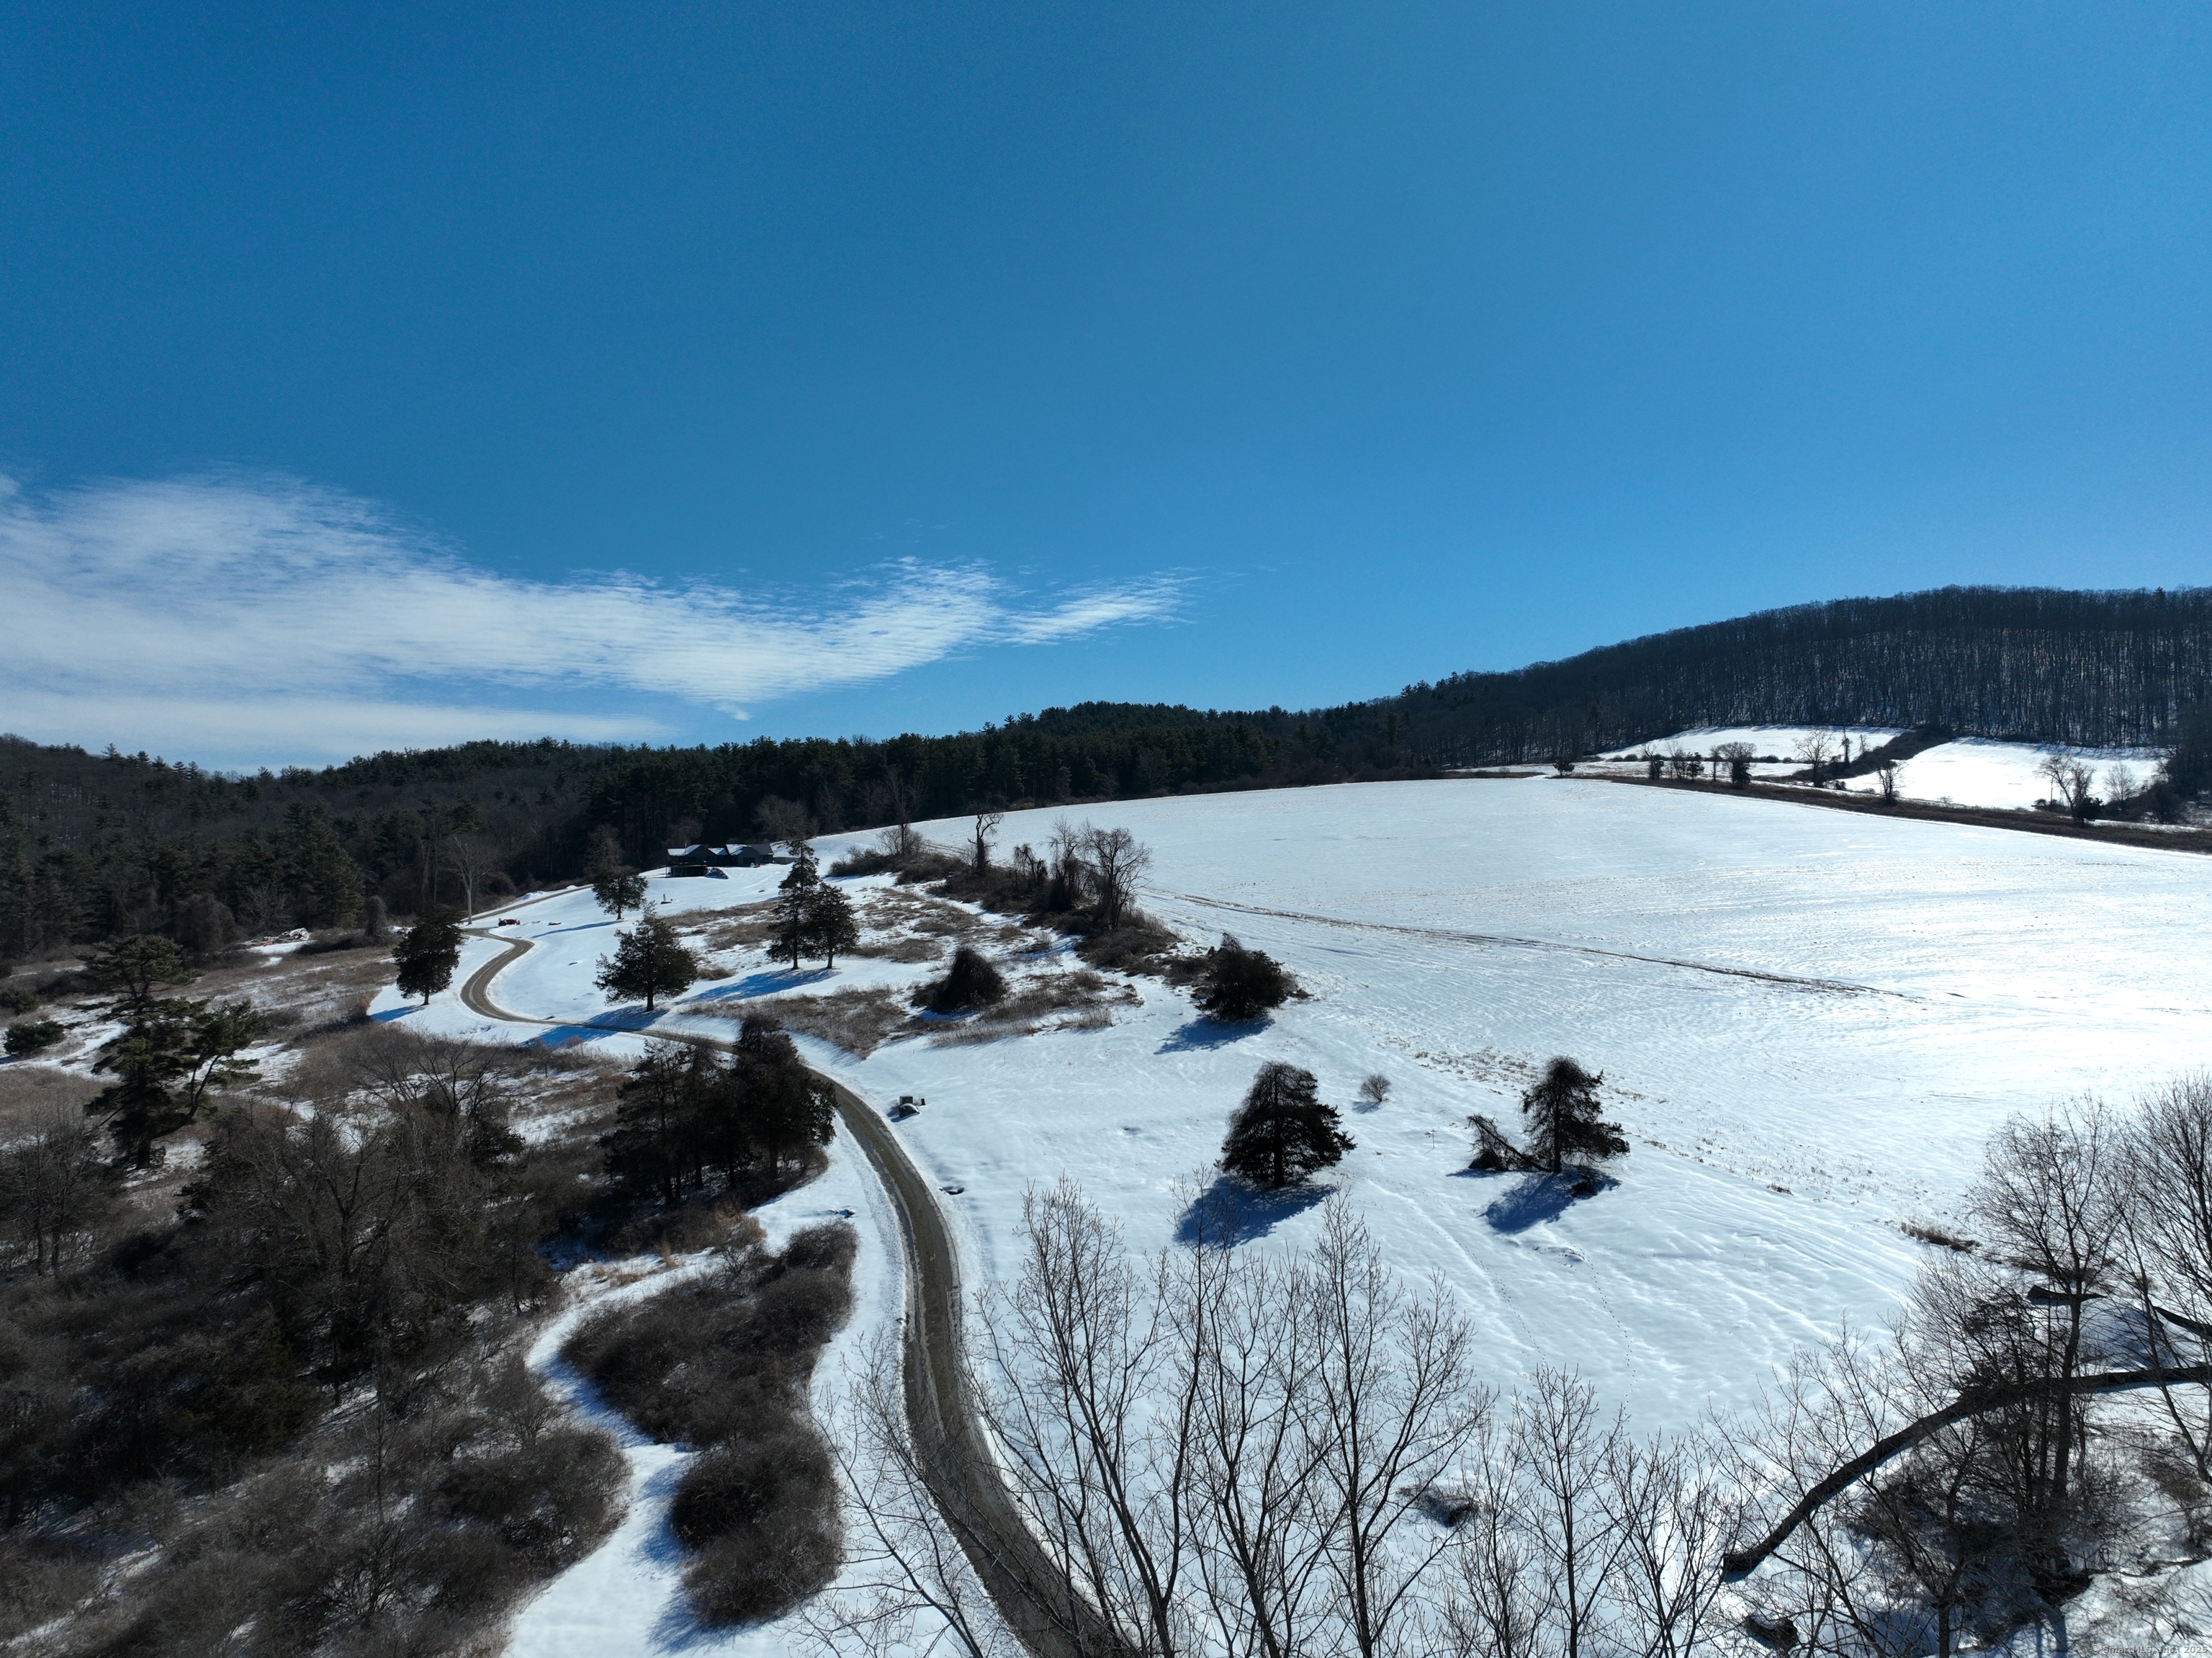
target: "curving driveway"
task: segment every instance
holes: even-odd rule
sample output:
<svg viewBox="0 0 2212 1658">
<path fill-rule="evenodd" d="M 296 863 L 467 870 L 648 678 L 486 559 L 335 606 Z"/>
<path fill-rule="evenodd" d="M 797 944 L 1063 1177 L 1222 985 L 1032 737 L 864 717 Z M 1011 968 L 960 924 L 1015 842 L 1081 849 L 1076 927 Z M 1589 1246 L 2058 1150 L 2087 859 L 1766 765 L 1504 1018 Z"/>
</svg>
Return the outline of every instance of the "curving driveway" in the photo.
<svg viewBox="0 0 2212 1658">
<path fill-rule="evenodd" d="M 950 1231 L 935 1195 L 884 1119 L 854 1093 L 832 1078 L 821 1077 L 832 1088 L 840 1119 L 866 1154 L 898 1220 L 906 1259 L 907 1303 L 902 1358 L 908 1423 L 929 1489 L 1010 1628 L 1036 1658 L 1096 1658 L 1120 1651 L 1094 1612 L 1040 1544 L 1005 1484 L 979 1417 L 962 1356 L 962 1320 L 957 1259 Z M 502 953 L 470 974 L 459 993 L 465 1006 L 489 1019 L 541 1027 L 572 1023 L 514 1013 L 491 999 L 497 975 L 534 947 L 530 941 L 468 927 L 464 932 L 505 945 Z M 710 1047 L 728 1045 L 723 1039 L 699 1034 L 653 1032 L 654 1038 Z"/>
</svg>

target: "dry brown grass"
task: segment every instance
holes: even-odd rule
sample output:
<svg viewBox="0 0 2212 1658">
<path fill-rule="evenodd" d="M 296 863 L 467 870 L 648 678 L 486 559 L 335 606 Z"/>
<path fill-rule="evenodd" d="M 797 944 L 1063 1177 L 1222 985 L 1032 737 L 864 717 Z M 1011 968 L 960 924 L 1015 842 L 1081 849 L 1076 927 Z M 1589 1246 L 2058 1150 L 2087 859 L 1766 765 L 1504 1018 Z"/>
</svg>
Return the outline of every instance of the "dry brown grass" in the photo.
<svg viewBox="0 0 2212 1658">
<path fill-rule="evenodd" d="M 1112 1025 L 1111 1006 L 1134 1004 L 1141 999 L 1131 986 L 1114 986 L 1096 972 L 1079 970 L 1041 975 L 1018 987 L 1014 993 L 975 1018 L 936 1030 L 930 1039 L 933 1046 L 967 1045 L 1052 1031 L 1102 1029 Z"/>
<path fill-rule="evenodd" d="M 101 1082 L 48 1065 L 17 1060 L 0 1066 L 0 1142 L 29 1131 L 59 1111 L 73 1116 L 100 1090 Z"/>
<path fill-rule="evenodd" d="M 892 935 L 880 937 L 864 937 L 861 945 L 846 951 L 847 955 L 887 960 L 904 964 L 921 964 L 940 960 L 946 952 L 943 940 L 910 935 Z"/>
<path fill-rule="evenodd" d="M 710 950 L 726 951 L 764 948 L 775 934 L 774 901 L 763 900 L 718 911 L 700 912 L 686 918 L 689 929 L 702 930 L 704 942 Z"/>
<path fill-rule="evenodd" d="M 904 930 L 932 939 L 962 940 L 980 930 L 982 923 L 975 914 L 961 906 L 911 888 L 892 887 L 869 892 L 860 911 L 865 924 L 881 930 Z"/>
<path fill-rule="evenodd" d="M 757 1015 L 775 1018 L 787 1030 L 824 1039 L 862 1058 L 888 1040 L 910 1031 L 914 1021 L 895 991 L 881 986 L 850 989 L 820 996 L 784 996 L 739 1003 L 721 1003 L 699 1011 L 736 1021 Z"/>
</svg>

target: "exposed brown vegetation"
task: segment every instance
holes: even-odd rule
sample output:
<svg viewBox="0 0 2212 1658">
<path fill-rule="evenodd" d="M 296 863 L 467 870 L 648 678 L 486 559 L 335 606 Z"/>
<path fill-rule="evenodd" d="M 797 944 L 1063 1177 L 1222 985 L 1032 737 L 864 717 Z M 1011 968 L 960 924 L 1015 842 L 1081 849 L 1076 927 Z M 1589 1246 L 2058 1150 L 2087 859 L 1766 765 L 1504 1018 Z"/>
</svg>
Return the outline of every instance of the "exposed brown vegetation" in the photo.
<svg viewBox="0 0 2212 1658">
<path fill-rule="evenodd" d="M 846 990 L 817 996 L 787 995 L 742 1003 L 719 1003 L 696 1009 L 702 1014 L 736 1020 L 763 1014 L 773 1017 L 787 1030 L 827 1040 L 862 1058 L 912 1023 L 910 1014 L 895 991 L 881 986 Z"/>
<path fill-rule="evenodd" d="M 0 1135 L 0 1177 L 14 1218 L 0 1248 L 12 1275 L 0 1287 L 0 1368 L 18 1405 L 0 1450 L 0 1639 L 56 1618 L 42 1651 L 180 1655 L 216 1649 L 246 1627 L 272 1651 L 459 1652 L 478 1642 L 519 1595 L 588 1551 L 618 1514 L 622 1462 L 605 1436 L 575 1424 L 519 1362 L 520 1338 L 555 1289 L 538 1244 L 583 1219 L 599 1157 L 590 1137 L 539 1122 L 535 1146 L 514 1129 L 534 1100 L 586 1123 L 605 1091 L 600 1066 L 572 1055 L 482 1048 L 369 1026 L 337 1037 L 307 1034 L 284 1076 L 257 1100 L 234 1095 L 205 1131 L 200 1153 L 121 1190 L 70 1106 L 70 1079 L 8 1077 L 30 1100 Z M 143 1557 L 127 1575 L 112 1570 L 123 1554 Z"/>
<path fill-rule="evenodd" d="M 716 1624 L 771 1617 L 788 1610 L 828 1584 L 843 1557 L 843 1539 L 836 1482 L 829 1449 L 810 1418 L 806 1392 L 821 1346 L 850 1314 L 850 1269 L 858 1242 L 852 1228 L 837 1223 L 799 1231 L 779 1254 L 738 1240 L 709 1273 L 592 1320 L 568 1344 L 567 1356 L 642 1429 L 657 1439 L 700 1448 L 672 1503 L 671 1527 L 693 1555 L 684 1579 L 702 1620 Z"/>
</svg>

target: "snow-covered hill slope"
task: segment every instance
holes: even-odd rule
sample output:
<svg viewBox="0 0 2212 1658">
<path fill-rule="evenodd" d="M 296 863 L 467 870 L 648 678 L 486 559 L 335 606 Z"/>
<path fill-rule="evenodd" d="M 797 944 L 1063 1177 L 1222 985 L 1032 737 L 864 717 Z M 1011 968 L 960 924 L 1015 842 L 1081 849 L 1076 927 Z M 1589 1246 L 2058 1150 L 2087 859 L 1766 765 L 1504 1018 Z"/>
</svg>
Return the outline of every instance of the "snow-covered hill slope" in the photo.
<svg viewBox="0 0 2212 1658">
<path fill-rule="evenodd" d="M 1406 1272 L 1442 1271 L 1480 1323 L 1492 1379 L 1507 1385 L 1539 1361 L 1577 1365 L 1650 1429 L 1748 1404 L 1795 1346 L 1887 1318 L 1925 1254 L 1899 1223 L 1948 1218 L 1996 1122 L 2080 1091 L 2121 1097 L 2206 1062 L 2212 1030 L 2212 863 L 2195 856 L 1738 798 L 1547 778 L 1364 785 L 1120 803 L 1086 814 L 1128 826 L 1155 851 L 1144 905 L 1199 943 L 1227 929 L 1285 961 L 1312 994 L 1258 1028 L 1216 1028 L 1155 980 L 1106 1027 L 965 1045 L 900 1039 L 860 1060 L 809 1038 L 808 1055 L 880 1106 L 912 1093 L 928 1104 L 898 1131 L 956 1210 L 975 1275 L 1007 1273 L 1024 1189 L 1072 1173 L 1146 1247 L 1171 1240 L 1256 1065 L 1282 1058 L 1314 1070 L 1359 1145 L 1334 1176 Z M 1518 1178 L 1468 1173 L 1468 1112 L 1510 1117 L 1532 1070 L 1559 1052 L 1600 1070 L 1634 1146 L 1613 1190 L 1563 1210 L 1535 1199 Z M 569 1020 L 611 1044 L 590 978 L 613 932 L 581 893 L 516 910 L 540 945 L 495 988 L 507 1008 Z M 653 1024 L 674 1023 L 793 985 L 755 950 Z M 653 884 L 654 894 L 690 911 L 768 894 L 779 870 Z M 810 988 L 914 982 L 927 966 L 871 960 L 805 975 Z M 1249 1213 L 1257 1247 L 1304 1238 L 1319 1217 L 1308 1202 Z M 1042 844 L 1058 813 L 1010 815 L 1000 843 Z M 1352 1108 L 1358 1080 L 1379 1070 L 1397 1084 L 1381 1110 Z M 477 1030 L 447 995 L 416 1018 Z M 963 825 L 923 826 L 951 844 Z"/>
<path fill-rule="evenodd" d="M 1923 751 L 1898 766 L 1898 790 L 1905 798 L 1984 808 L 2027 808 L 2054 793 L 2051 782 L 2040 768 L 2054 754 L 2088 764 L 2102 795 L 2115 768 L 2124 768 L 2140 783 L 2150 781 L 2163 752 L 2148 748 L 2099 748 L 2002 742 L 1979 738 L 1960 738 Z M 1775 755 L 1784 764 L 1754 765 L 1754 774 L 1763 777 L 1801 771 L 1796 746 L 1814 728 L 1783 726 L 1698 728 L 1613 752 L 1603 759 L 1624 761 L 1632 756 L 1674 752 L 1710 755 L 1719 744 L 1747 741 L 1759 756 Z M 1895 728 L 1820 728 L 1829 735 L 1832 754 L 1842 737 L 1849 736 L 1854 754 L 1900 735 Z M 1872 777 L 1850 778 L 1845 787 L 1863 794 L 1877 788 Z"/>
</svg>

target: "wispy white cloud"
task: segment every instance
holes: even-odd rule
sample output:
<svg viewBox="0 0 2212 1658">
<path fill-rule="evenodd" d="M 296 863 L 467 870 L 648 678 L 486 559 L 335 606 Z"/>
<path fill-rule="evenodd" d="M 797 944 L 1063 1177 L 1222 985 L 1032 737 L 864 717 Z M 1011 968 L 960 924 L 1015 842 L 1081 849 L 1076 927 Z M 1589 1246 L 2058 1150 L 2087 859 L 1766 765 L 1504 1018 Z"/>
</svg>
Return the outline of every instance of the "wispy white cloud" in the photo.
<svg viewBox="0 0 2212 1658">
<path fill-rule="evenodd" d="M 1048 644 L 1173 614 L 1178 590 L 1172 577 L 1025 600 L 984 569 L 896 563 L 812 602 L 783 591 L 701 582 L 674 586 L 617 573 L 553 583 L 489 572 L 361 499 L 292 480 L 218 476 L 105 484 L 36 495 L 0 478 L 0 584 L 8 619 L 0 674 L 0 724 L 33 735 L 92 737 L 119 728 L 179 752 L 240 753 L 259 746 L 322 753 L 521 733 L 634 738 L 661 735 L 651 716 L 556 714 L 506 705 L 506 696 L 529 691 L 641 692 L 737 714 L 748 704 L 871 682 L 980 646 Z"/>
</svg>

